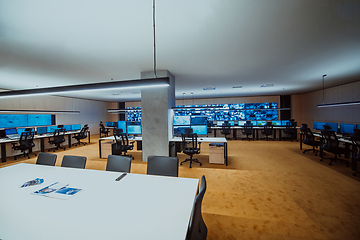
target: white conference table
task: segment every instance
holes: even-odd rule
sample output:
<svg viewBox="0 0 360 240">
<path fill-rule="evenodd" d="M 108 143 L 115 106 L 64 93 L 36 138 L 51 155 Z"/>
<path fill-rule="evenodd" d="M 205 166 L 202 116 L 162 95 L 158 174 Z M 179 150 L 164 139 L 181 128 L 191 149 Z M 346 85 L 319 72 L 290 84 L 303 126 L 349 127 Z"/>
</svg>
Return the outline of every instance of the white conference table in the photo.
<svg viewBox="0 0 360 240">
<path fill-rule="evenodd" d="M 156 176 L 137 174 L 129 174 L 119 181 L 114 180 L 122 173 L 93 170 L 46 166 L 23 163 L 0 169 L 0 240 L 21 240 L 28 239 L 45 240 L 97 239 L 152 239 L 156 240 L 185 239 L 192 209 L 198 186 L 199 179 Z M 82 188 L 81 192 L 69 199 L 65 200 L 33 195 L 32 193 L 57 181 L 69 183 L 69 187 Z M 45 183 L 20 189 L 21 184 L 36 178 L 43 178 Z"/>
</svg>

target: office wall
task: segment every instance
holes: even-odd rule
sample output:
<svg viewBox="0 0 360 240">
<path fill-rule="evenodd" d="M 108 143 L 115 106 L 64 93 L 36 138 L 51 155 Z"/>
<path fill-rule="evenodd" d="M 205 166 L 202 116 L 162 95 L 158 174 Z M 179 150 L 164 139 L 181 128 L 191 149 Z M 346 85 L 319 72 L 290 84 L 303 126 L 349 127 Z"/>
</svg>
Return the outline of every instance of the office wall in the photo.
<svg viewBox="0 0 360 240">
<path fill-rule="evenodd" d="M 360 105 L 347 106 L 337 107 L 317 108 L 317 105 L 323 104 L 323 90 L 292 96 L 292 106 L 293 118 L 297 120 L 298 126 L 305 123 L 312 128 L 314 121 L 325 122 L 348 123 L 355 123 L 360 124 Z M 360 81 L 325 89 L 324 94 L 324 104 L 343 102 L 360 101 Z"/>
<path fill-rule="evenodd" d="M 79 123 L 82 125 L 89 124 L 91 134 L 99 134 L 99 121 L 117 121 L 117 116 L 106 112 L 108 108 L 115 108 L 116 103 L 78 99 L 64 97 L 46 96 L 32 96 L 34 97 L 6 98 L 0 100 L 0 109 L 9 110 L 44 110 L 59 111 L 63 110 L 70 111 L 80 111 L 80 114 L 66 114 L 56 113 L 56 124 L 74 124 Z"/>
</svg>

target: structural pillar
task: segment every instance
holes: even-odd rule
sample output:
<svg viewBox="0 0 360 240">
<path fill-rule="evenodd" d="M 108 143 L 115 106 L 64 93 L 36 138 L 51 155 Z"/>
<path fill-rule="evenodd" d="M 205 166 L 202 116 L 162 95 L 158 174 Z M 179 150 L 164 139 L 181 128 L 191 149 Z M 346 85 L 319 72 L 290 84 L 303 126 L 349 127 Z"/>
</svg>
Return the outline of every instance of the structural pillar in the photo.
<svg viewBox="0 0 360 240">
<path fill-rule="evenodd" d="M 175 105 L 175 78 L 168 70 L 164 70 L 160 71 L 157 71 L 157 77 L 169 77 L 170 81 L 169 80 L 170 85 L 167 87 L 146 88 L 141 90 L 142 127 L 142 155 L 143 161 L 147 161 L 148 156 L 154 155 L 161 156 L 169 156 L 169 141 L 172 137 L 172 121 L 173 113 L 172 109 Z M 141 72 L 141 79 L 154 78 L 154 72 Z"/>
</svg>

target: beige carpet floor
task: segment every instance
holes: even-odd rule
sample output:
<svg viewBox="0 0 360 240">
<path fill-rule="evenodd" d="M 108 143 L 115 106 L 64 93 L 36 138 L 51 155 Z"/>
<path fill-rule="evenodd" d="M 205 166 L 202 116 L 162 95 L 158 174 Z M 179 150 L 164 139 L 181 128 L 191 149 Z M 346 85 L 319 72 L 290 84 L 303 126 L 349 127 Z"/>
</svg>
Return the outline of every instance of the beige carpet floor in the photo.
<svg viewBox="0 0 360 240">
<path fill-rule="evenodd" d="M 208 164 L 208 145 L 202 144 L 201 154 L 196 157 L 203 163 L 202 167 L 196 164 L 190 169 L 187 163 L 179 168 L 179 177 L 201 178 L 202 174 L 206 176 L 208 188 L 203 201 L 203 216 L 208 228 L 208 239 L 330 239 L 360 239 L 360 177 L 353 177 L 351 169 L 339 162 L 328 165 L 328 161 L 320 162 L 318 156 L 314 156 L 311 152 L 304 154 L 299 149 L 299 142 L 275 141 L 236 141 L 228 142 L 229 166 Z M 86 165 L 87 169 L 105 170 L 106 159 L 100 159 L 98 152 L 98 136 L 92 136 L 90 145 L 73 147 L 65 151 L 59 150 L 55 152 L 58 156 L 56 165 L 60 166 L 63 155 L 79 155 L 86 156 L 88 160 Z M 134 150 L 131 173 L 146 174 L 146 163 L 141 161 L 141 152 Z M 0 167 L 4 167 L 22 162 L 35 163 L 36 159 L 33 155 L 31 159 L 20 158 L 15 161 L 8 157 L 6 164 L 1 162 Z M 178 154 L 180 162 L 187 157 L 182 154 Z"/>
</svg>

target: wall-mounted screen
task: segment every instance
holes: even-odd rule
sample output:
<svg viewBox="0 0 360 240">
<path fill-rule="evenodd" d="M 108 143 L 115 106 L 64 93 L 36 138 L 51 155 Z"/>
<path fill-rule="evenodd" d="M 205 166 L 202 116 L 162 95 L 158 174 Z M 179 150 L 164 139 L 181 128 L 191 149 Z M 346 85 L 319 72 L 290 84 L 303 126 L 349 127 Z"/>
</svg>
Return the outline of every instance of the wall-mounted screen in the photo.
<svg viewBox="0 0 360 240">
<path fill-rule="evenodd" d="M 141 134 L 141 125 L 128 125 L 127 128 L 127 133 L 130 134 Z"/>
<path fill-rule="evenodd" d="M 17 129 L 15 128 L 9 128 L 5 129 L 5 131 L 6 135 L 10 135 L 17 134 Z"/>
<path fill-rule="evenodd" d="M 205 116 L 191 116 L 190 123 L 192 125 L 207 125 L 207 117 Z"/>
<path fill-rule="evenodd" d="M 48 133 L 47 132 L 47 127 L 37 127 L 37 134 L 39 135 Z"/>
<path fill-rule="evenodd" d="M 193 133 L 197 133 L 199 135 L 206 135 L 207 133 L 207 125 L 194 125 L 190 127 L 193 129 Z"/>
<path fill-rule="evenodd" d="M 37 115 L 29 114 L 28 117 L 28 126 L 39 126 L 52 125 L 52 118 L 50 114 L 41 114 Z"/>
<path fill-rule="evenodd" d="M 190 125 L 190 116 L 174 116 L 173 119 L 173 125 Z"/>
<path fill-rule="evenodd" d="M 72 127 L 72 131 L 81 130 L 81 124 L 73 124 Z"/>
<path fill-rule="evenodd" d="M 0 117 L 0 128 L 5 128 L 20 127 L 24 127 L 28 126 L 28 121 L 27 119 L 28 115 L 20 114 L 1 114 Z"/>
<path fill-rule="evenodd" d="M 340 133 L 345 134 L 352 134 L 354 133 L 354 129 L 356 129 L 356 124 L 350 124 L 340 123 Z"/>
</svg>

